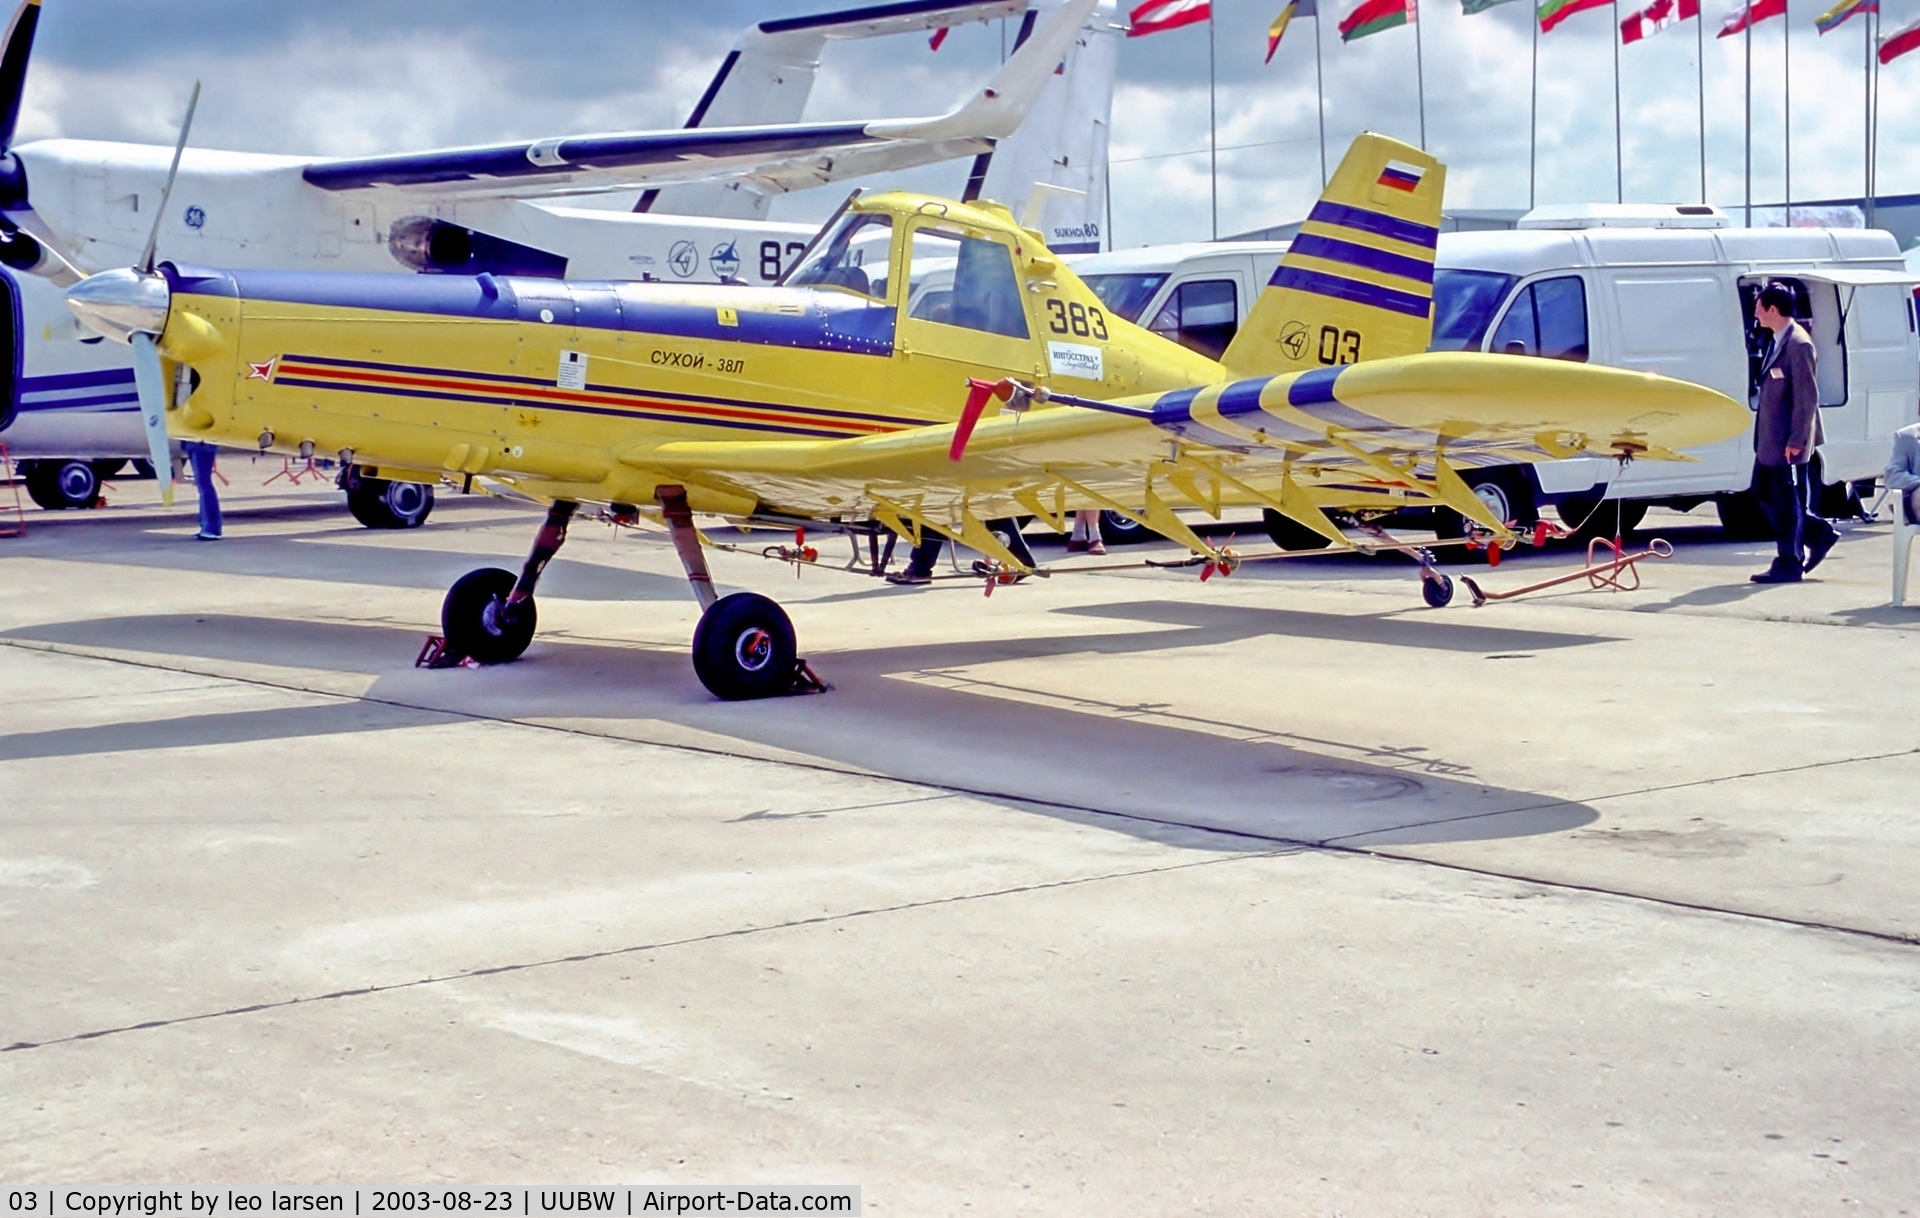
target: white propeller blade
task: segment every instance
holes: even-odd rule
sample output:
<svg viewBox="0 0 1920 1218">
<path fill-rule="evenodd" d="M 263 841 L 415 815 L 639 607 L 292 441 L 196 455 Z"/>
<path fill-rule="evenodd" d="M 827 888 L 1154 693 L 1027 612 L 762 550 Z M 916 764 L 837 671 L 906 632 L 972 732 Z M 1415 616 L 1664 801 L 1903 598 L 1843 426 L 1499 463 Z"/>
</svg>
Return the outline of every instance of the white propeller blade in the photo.
<svg viewBox="0 0 1920 1218">
<path fill-rule="evenodd" d="M 136 331 L 130 339 L 140 409 L 149 445 L 150 457 L 160 486 L 163 503 L 171 507 L 173 499 L 173 480 L 169 437 L 165 421 L 167 402 L 167 388 L 154 335 Z"/>
<path fill-rule="evenodd" d="M 151 272 L 154 268 L 154 261 L 160 227 L 164 219 L 166 208 L 188 137 L 201 89 L 201 82 L 195 81 L 170 167 L 156 211 L 154 223 L 139 266 L 143 272 Z"/>
</svg>

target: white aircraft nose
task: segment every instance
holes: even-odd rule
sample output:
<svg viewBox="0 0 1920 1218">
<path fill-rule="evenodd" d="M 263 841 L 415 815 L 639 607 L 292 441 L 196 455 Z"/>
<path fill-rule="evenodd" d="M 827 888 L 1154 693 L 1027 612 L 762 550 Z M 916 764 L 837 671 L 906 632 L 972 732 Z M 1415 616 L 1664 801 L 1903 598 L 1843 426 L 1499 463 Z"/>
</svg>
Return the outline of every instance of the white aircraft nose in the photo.
<svg viewBox="0 0 1920 1218">
<path fill-rule="evenodd" d="M 158 274 L 142 273 L 131 268 L 121 268 L 93 275 L 67 289 L 65 301 L 82 323 L 104 336 L 127 343 L 133 334 L 143 332 L 157 336 L 164 330 L 169 312 L 170 294 L 166 281 Z"/>
</svg>

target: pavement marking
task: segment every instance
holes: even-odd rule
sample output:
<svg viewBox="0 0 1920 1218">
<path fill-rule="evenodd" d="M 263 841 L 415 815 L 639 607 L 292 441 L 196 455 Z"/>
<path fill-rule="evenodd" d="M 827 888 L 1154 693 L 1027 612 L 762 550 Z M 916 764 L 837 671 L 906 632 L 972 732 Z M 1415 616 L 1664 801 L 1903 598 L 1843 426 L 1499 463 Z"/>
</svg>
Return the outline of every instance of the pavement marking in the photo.
<svg viewBox="0 0 1920 1218">
<path fill-rule="evenodd" d="M 0 1055 L 94 1040 L 116 1035 L 391 992 L 576 963 L 582 963 L 865 918 L 1175 872 L 1258 859 L 1285 857 L 1299 851 L 1283 849 L 1240 853 L 1073 878 L 1031 883 L 981 892 L 956 894 L 885 906 L 877 906 L 647 943 L 460 971 L 444 975 L 358 987 L 100 1029 L 37 1041 L 20 1041 L 0 1046 Z"/>
</svg>

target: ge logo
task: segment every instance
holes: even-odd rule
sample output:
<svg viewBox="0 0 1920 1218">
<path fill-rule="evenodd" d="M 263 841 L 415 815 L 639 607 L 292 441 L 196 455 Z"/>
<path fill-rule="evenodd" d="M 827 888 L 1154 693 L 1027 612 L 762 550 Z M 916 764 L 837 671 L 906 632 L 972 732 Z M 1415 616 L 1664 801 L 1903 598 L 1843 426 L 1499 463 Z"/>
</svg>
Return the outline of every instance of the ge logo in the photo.
<svg viewBox="0 0 1920 1218">
<path fill-rule="evenodd" d="M 1306 325 L 1297 321 L 1290 321 L 1283 328 L 1278 340 L 1289 358 L 1297 361 L 1303 359 L 1308 339 L 1308 331 Z"/>
<path fill-rule="evenodd" d="M 690 278 L 696 271 L 699 264 L 699 254 L 693 241 L 683 240 L 676 243 L 671 247 L 668 258 L 668 264 L 675 274 L 682 278 Z"/>
<path fill-rule="evenodd" d="M 740 267 L 740 260 L 736 248 L 736 241 L 730 240 L 724 244 L 716 246 L 710 253 L 709 264 L 716 277 L 722 280 L 735 278 Z"/>
<path fill-rule="evenodd" d="M 206 219 L 206 214 L 200 206 L 188 206 L 185 211 L 183 219 L 187 227 L 194 230 L 199 230 L 204 226 Z"/>
</svg>

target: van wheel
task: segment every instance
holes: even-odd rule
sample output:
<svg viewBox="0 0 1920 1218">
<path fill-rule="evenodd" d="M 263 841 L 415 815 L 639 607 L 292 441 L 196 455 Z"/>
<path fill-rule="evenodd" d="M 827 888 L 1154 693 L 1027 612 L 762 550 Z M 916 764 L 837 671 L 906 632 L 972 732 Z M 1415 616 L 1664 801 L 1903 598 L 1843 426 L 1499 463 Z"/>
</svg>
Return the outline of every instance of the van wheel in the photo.
<svg viewBox="0 0 1920 1218">
<path fill-rule="evenodd" d="M 1284 551 L 1308 551 L 1324 549 L 1331 545 L 1331 539 L 1301 523 L 1273 509 L 1269 508 L 1264 510 L 1263 516 L 1266 532 L 1275 545 Z"/>
<path fill-rule="evenodd" d="M 1716 511 L 1724 531 L 1730 539 L 1745 541 L 1773 539 L 1773 530 L 1756 496 L 1749 490 L 1718 496 L 1715 501 Z"/>
<path fill-rule="evenodd" d="M 89 461 L 73 459 L 34 460 L 24 472 L 29 496 L 39 506 L 48 510 L 79 509 L 91 507 L 98 500 L 100 480 Z"/>
<path fill-rule="evenodd" d="M 1099 528 L 1102 541 L 1108 546 L 1137 544 L 1148 540 L 1154 536 L 1153 532 L 1144 525 L 1111 510 L 1102 510 L 1099 519 Z"/>
<path fill-rule="evenodd" d="M 1617 534 L 1623 537 L 1639 527 L 1648 512 L 1648 504 L 1643 501 L 1626 499 L 1604 500 L 1582 498 L 1562 501 L 1555 509 L 1562 522 L 1572 530 L 1573 539 L 1584 542 L 1599 538 L 1611 539 Z"/>
<path fill-rule="evenodd" d="M 425 522 L 434 505 L 433 487 L 424 484 L 373 478 L 358 478 L 353 481 L 347 491 L 348 507 L 354 518 L 366 527 L 376 529 L 401 529 L 418 527 Z"/>
<path fill-rule="evenodd" d="M 1467 484 L 1495 518 L 1516 528 L 1528 528 L 1539 518 L 1532 491 L 1521 472 L 1509 470 L 1496 470 L 1471 474 L 1466 477 Z M 1463 516 L 1452 509 L 1442 506 L 1433 508 L 1433 520 L 1435 535 L 1442 540 L 1456 540 L 1466 535 L 1466 522 Z"/>
</svg>

